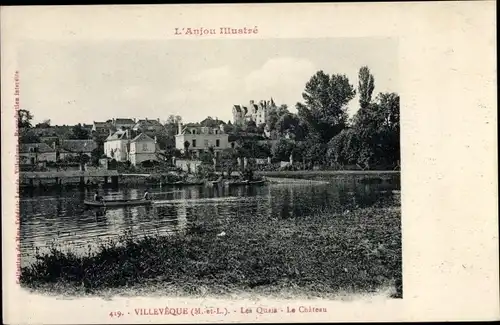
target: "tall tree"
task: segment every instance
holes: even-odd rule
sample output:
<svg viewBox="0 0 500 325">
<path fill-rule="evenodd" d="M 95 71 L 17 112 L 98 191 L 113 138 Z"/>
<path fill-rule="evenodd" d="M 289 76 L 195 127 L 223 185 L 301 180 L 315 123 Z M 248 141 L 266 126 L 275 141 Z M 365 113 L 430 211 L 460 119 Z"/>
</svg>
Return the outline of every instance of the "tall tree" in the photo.
<svg viewBox="0 0 500 325">
<path fill-rule="evenodd" d="M 343 75 L 332 75 L 330 76 L 322 71 L 318 71 L 306 84 L 304 93 L 302 95 L 306 104 L 301 103 L 297 103 L 297 108 L 299 116 L 307 125 L 310 132 L 316 132 L 321 142 L 326 143 L 334 136 L 343 130 L 346 126 L 348 117 L 347 112 L 347 105 L 354 97 L 356 93 L 355 89 L 349 82 L 347 76 Z"/>
<path fill-rule="evenodd" d="M 400 121 L 399 123 L 400 100 L 398 95 L 394 93 L 382 93 L 377 96 L 376 100 L 357 112 L 353 119 L 352 134 L 348 137 L 346 137 L 344 142 L 349 140 L 351 146 L 354 142 L 358 147 L 356 150 L 358 156 L 357 161 L 358 164 L 368 169 L 376 165 L 388 167 L 395 167 L 400 159 Z M 339 152 L 339 148 L 336 148 L 337 152 Z M 343 142 L 339 140 L 338 143 Z M 346 158 L 344 153 L 344 160 Z"/>
<path fill-rule="evenodd" d="M 367 107 L 371 102 L 371 97 L 375 87 L 374 84 L 374 78 L 367 66 L 364 66 L 360 68 L 358 76 L 359 78 L 359 82 L 358 87 L 360 108 L 362 109 Z"/>
<path fill-rule="evenodd" d="M 182 121 L 182 117 L 178 115 L 169 115 L 169 117 L 167 119 L 166 124 L 176 124 Z"/>
<path fill-rule="evenodd" d="M 285 115 L 285 114 L 289 113 L 288 106 L 285 104 L 283 104 L 278 107 L 274 106 L 272 106 L 267 116 L 267 119 L 266 124 L 267 124 L 270 131 L 272 131 L 276 130 L 276 125 L 281 116 Z"/>
<path fill-rule="evenodd" d="M 30 111 L 24 109 L 20 109 L 18 112 L 18 127 L 21 128 L 31 128 L 32 126 L 31 122 L 34 116 L 30 113 Z"/>
</svg>

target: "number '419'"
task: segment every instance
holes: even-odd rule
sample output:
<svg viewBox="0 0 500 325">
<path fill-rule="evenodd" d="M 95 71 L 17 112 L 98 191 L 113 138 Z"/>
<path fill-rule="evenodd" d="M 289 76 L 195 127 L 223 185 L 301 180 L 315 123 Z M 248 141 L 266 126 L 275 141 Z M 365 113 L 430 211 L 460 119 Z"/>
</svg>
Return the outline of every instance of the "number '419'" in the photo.
<svg viewBox="0 0 500 325">
<path fill-rule="evenodd" d="M 113 311 L 109 313 L 109 316 L 112 317 L 118 317 L 118 318 L 124 315 L 123 314 L 121 311 Z"/>
</svg>

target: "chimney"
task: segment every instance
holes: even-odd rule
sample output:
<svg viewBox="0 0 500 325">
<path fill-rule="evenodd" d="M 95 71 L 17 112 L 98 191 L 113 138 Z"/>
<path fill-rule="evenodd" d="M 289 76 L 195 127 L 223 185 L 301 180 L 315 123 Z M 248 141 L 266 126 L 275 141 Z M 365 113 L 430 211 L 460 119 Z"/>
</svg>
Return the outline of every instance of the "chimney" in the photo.
<svg viewBox="0 0 500 325">
<path fill-rule="evenodd" d="M 179 136 L 182 132 L 182 124 L 179 120 L 178 125 L 178 134 Z"/>
<path fill-rule="evenodd" d="M 136 122 L 136 118 L 133 119 L 134 123 L 138 123 Z"/>
<path fill-rule="evenodd" d="M 160 118 L 157 118 L 157 122 L 160 123 Z"/>
</svg>

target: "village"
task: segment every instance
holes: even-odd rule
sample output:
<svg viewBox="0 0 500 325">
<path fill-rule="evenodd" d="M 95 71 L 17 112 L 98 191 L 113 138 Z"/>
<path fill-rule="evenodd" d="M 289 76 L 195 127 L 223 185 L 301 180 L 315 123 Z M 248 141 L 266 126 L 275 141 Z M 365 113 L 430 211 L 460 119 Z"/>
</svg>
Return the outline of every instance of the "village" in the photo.
<svg viewBox="0 0 500 325">
<path fill-rule="evenodd" d="M 182 123 L 182 117 L 171 115 L 163 124 L 160 119 L 113 118 L 106 121 L 95 121 L 91 124 L 79 124 L 71 126 L 50 125 L 50 121 L 26 127 L 32 117 L 29 111 L 20 112 L 20 126 L 19 165 L 21 172 L 29 172 L 31 176 L 29 184 L 33 184 L 33 178 L 38 179 L 45 173 L 53 171 L 59 172 L 63 171 L 70 175 L 70 171 L 83 171 L 96 172 L 104 170 L 116 170 L 129 176 L 146 175 L 153 173 L 178 171 L 190 176 L 204 172 L 194 183 L 199 183 L 201 178 L 206 180 L 226 171 L 228 175 L 240 171 L 261 169 L 272 170 L 280 170 L 294 168 L 293 152 L 281 152 L 272 148 L 280 145 L 279 135 L 271 131 L 270 123 L 279 110 L 287 111 L 285 106 L 278 108 L 273 99 L 266 101 L 255 102 L 251 100 L 248 105 L 235 105 L 232 109 L 233 121 L 225 122 L 216 118 L 209 117 L 198 123 Z M 286 141 L 293 141 L 294 134 L 287 129 L 282 137 Z M 94 179 L 86 177 L 83 181 L 87 184 L 93 184 Z M 62 183 L 61 177 L 46 177 Z M 210 167 L 207 175 L 206 166 Z"/>
</svg>

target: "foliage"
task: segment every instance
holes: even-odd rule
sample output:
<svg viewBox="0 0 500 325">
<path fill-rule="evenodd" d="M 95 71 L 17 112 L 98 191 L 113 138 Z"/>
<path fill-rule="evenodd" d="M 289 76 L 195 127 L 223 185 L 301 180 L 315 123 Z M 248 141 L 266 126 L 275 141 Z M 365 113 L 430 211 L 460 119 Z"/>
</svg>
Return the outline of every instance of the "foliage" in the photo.
<svg viewBox="0 0 500 325">
<path fill-rule="evenodd" d="M 234 125 L 231 124 L 229 120 L 228 123 L 223 126 L 223 131 L 228 134 L 234 132 Z"/>
<path fill-rule="evenodd" d="M 51 125 L 51 120 L 49 119 L 44 120 L 42 123 L 40 123 L 36 124 L 35 127 L 38 128 L 49 128 Z"/>
<path fill-rule="evenodd" d="M 186 141 L 183 143 L 184 147 L 184 154 L 187 158 L 189 155 L 189 150 L 188 150 L 190 146 L 190 142 L 188 141 Z"/>
<path fill-rule="evenodd" d="M 34 116 L 32 115 L 30 111 L 24 109 L 20 109 L 19 111 L 18 109 L 18 128 L 31 128 L 32 126 L 31 122 Z"/>
<path fill-rule="evenodd" d="M 328 157 L 337 163 L 344 164 L 357 164 L 365 169 L 369 169 L 375 166 L 380 166 L 384 168 L 393 168 L 397 165 L 400 158 L 399 96 L 394 93 L 382 93 L 377 96 L 376 100 L 358 111 L 353 119 L 353 125 L 351 129 L 345 130 L 331 140 L 328 145 Z"/>
<path fill-rule="evenodd" d="M 24 128 L 22 129 L 20 129 L 19 136 L 19 142 L 22 143 L 39 143 L 40 141 L 40 137 L 36 135 L 32 128 Z"/>
<path fill-rule="evenodd" d="M 294 141 L 282 138 L 275 143 L 273 145 L 271 148 L 271 152 L 274 159 L 280 161 L 289 161 L 290 156 L 294 150 L 295 146 Z"/>
<path fill-rule="evenodd" d="M 318 135 L 322 143 L 326 143 L 334 136 L 341 132 L 346 126 L 348 117 L 347 112 L 347 105 L 354 97 L 356 92 L 345 75 L 332 75 L 330 76 L 322 71 L 318 71 L 306 84 L 303 96 L 305 103 L 297 103 L 297 108 L 300 119 L 304 121 L 310 131 Z"/>
<path fill-rule="evenodd" d="M 210 151 L 205 151 L 200 154 L 200 160 L 203 165 L 213 165 L 214 153 Z"/>
<path fill-rule="evenodd" d="M 271 132 L 276 130 L 278 125 L 277 125 L 279 120 L 283 115 L 288 114 L 290 113 L 286 104 L 284 104 L 278 107 L 272 107 L 269 112 L 267 116 L 267 120 L 266 122 L 268 126 L 269 130 Z"/>
<path fill-rule="evenodd" d="M 327 145 L 322 142 L 318 134 L 313 133 L 308 136 L 305 142 L 303 153 L 304 160 L 314 165 L 320 165 L 325 163 L 325 158 L 327 149 Z"/>
<path fill-rule="evenodd" d="M 232 172 L 238 170 L 237 156 L 238 158 L 237 153 L 235 149 L 230 148 L 222 151 L 220 156 L 219 159 L 219 163 L 224 177 L 224 173 L 225 171 L 229 177 L 232 173 Z"/>
<path fill-rule="evenodd" d="M 359 83 L 358 87 L 359 99 L 360 108 L 363 109 L 367 107 L 371 102 L 372 98 L 371 97 L 375 87 L 374 82 L 374 78 L 367 66 L 362 66 L 359 71 Z"/>
<path fill-rule="evenodd" d="M 85 129 L 82 125 L 83 124 L 79 123 L 73 127 L 72 130 L 72 134 L 70 135 L 70 139 L 82 139 L 82 140 L 91 138 L 90 137 L 90 133 L 89 130 Z"/>
<path fill-rule="evenodd" d="M 328 142 L 327 156 L 330 161 L 331 162 L 342 166 L 347 165 L 352 165 L 357 164 L 360 157 L 360 149 L 362 144 L 360 139 L 354 129 L 350 128 L 344 130 L 336 136 L 330 140 L 329 144 Z"/>
<path fill-rule="evenodd" d="M 171 124 L 176 125 L 181 122 L 182 122 L 182 117 L 178 115 L 169 115 L 169 117 L 167 119 L 166 124 Z"/>
<path fill-rule="evenodd" d="M 250 121 L 246 121 L 244 125 L 244 130 L 248 133 L 257 133 L 257 126 L 255 122 L 256 121 L 251 120 Z"/>
<path fill-rule="evenodd" d="M 213 180 L 217 178 L 217 176 L 215 172 L 215 167 L 211 164 L 202 164 L 198 166 L 197 171 L 197 177 L 204 180 Z"/>
</svg>

